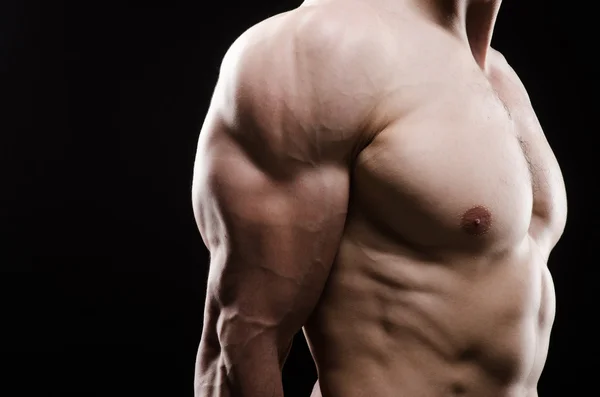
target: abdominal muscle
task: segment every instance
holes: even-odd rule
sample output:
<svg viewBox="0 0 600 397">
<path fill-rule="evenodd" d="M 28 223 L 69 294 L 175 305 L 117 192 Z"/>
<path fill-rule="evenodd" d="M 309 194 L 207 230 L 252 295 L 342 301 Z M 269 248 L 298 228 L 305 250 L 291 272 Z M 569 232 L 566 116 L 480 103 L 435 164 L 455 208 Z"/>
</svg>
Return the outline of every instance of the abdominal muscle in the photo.
<svg viewBox="0 0 600 397">
<path fill-rule="evenodd" d="M 533 240 L 528 236 L 510 250 L 492 255 L 451 253 L 437 254 L 417 252 L 370 229 L 364 224 L 350 220 L 321 302 L 304 329 L 320 375 L 312 397 L 421 397 L 475 396 L 480 397 L 537 397 L 536 385 L 545 362 L 550 331 L 554 315 L 554 290 L 544 257 Z"/>
</svg>

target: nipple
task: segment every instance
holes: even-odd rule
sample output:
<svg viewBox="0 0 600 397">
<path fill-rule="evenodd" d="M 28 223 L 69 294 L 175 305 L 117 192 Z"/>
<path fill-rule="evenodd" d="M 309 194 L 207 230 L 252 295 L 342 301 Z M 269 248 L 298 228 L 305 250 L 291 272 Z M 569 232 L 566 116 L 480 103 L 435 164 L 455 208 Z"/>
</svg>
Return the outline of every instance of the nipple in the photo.
<svg viewBox="0 0 600 397">
<path fill-rule="evenodd" d="M 461 228 L 468 234 L 477 236 L 485 234 L 490 229 L 491 225 L 491 214 L 485 207 L 481 206 L 477 206 L 470 209 L 463 214 L 461 220 Z"/>
</svg>

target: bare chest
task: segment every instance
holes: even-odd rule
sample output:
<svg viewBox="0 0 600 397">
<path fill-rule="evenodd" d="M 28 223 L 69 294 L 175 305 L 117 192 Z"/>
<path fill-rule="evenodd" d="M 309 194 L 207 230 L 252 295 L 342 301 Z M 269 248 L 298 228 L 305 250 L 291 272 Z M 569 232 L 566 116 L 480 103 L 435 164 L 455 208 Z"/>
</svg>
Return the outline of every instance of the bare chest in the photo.
<svg viewBox="0 0 600 397">
<path fill-rule="evenodd" d="M 381 228 L 421 247 L 460 248 L 509 248 L 529 234 L 535 235 L 551 228 L 556 221 L 556 206 L 564 195 L 559 168 L 532 110 L 526 103 L 515 98 L 502 82 L 476 80 L 458 83 L 451 82 L 429 86 L 414 95 L 415 102 L 410 111 L 393 121 L 362 151 L 357 160 L 353 178 L 353 205 Z"/>
</svg>

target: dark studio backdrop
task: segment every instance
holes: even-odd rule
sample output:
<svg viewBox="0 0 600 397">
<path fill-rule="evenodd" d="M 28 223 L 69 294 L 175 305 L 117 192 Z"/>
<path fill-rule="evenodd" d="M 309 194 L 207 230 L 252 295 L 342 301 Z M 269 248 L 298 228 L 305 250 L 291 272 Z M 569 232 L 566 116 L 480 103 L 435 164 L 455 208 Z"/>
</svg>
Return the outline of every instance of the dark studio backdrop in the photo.
<svg viewBox="0 0 600 397">
<path fill-rule="evenodd" d="M 220 61 L 229 44 L 249 26 L 269 16 L 298 6 L 298 1 L 278 0 L 212 2 L 186 1 L 63 2 L 0 0 L 0 248 L 0 396 L 192 396 L 193 367 L 202 325 L 207 255 L 195 225 L 190 204 L 190 185 L 196 140 L 215 84 Z M 592 59 L 597 46 L 589 11 L 580 3 L 505 0 L 498 22 L 493 44 L 505 54 L 526 85 L 545 131 L 564 172 L 569 198 L 569 219 L 565 234 L 550 260 L 558 301 L 557 317 L 546 368 L 539 387 L 541 397 L 596 396 L 597 358 L 595 277 L 598 261 L 593 254 L 599 225 L 595 138 L 598 133 L 597 68 Z M 316 374 L 303 338 L 297 338 L 284 372 L 286 397 L 308 396 Z"/>
</svg>

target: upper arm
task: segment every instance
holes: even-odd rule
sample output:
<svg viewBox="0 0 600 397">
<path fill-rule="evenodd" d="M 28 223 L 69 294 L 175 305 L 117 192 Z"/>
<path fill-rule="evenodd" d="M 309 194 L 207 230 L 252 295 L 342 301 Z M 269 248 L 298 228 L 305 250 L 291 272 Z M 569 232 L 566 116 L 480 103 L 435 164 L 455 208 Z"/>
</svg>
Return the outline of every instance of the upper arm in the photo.
<svg viewBox="0 0 600 397">
<path fill-rule="evenodd" d="M 265 70 L 264 58 L 255 56 L 255 49 L 237 48 L 235 44 L 228 55 L 200 136 L 194 173 L 193 192 L 193 208 L 199 228 L 210 253 L 210 264 L 203 336 L 204 347 L 215 346 L 234 361 L 247 354 L 280 354 L 304 323 L 316 305 L 326 282 L 343 231 L 348 202 L 349 176 L 347 157 L 352 145 L 342 132 L 330 137 L 327 130 L 320 127 L 305 92 L 284 71 L 295 65 L 272 64 Z"/>
<path fill-rule="evenodd" d="M 348 175 L 344 167 L 331 164 L 302 167 L 287 179 L 276 179 L 265 169 L 257 166 L 241 148 L 224 137 L 220 144 L 209 144 L 199 155 L 201 164 L 196 168 L 193 199 L 196 216 L 211 255 L 208 285 L 208 298 L 213 306 L 220 321 L 216 330 L 220 338 L 226 338 L 226 343 L 244 343 L 256 333 L 274 331 L 277 338 L 290 338 L 301 326 L 316 304 L 328 275 L 344 225 L 348 196 Z M 230 325 L 232 333 L 244 328 L 243 335 L 228 335 Z M 211 131 L 215 134 L 226 135 L 224 131 Z"/>
</svg>

